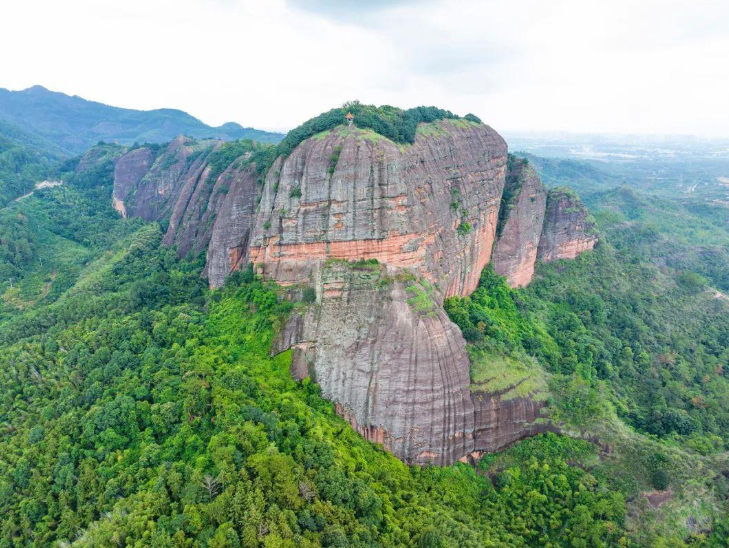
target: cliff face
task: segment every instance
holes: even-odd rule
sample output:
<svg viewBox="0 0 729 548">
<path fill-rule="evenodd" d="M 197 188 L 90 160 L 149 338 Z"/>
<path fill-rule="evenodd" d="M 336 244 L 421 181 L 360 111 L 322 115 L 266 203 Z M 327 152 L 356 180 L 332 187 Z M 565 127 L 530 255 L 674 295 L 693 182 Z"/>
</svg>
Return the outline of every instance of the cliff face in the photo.
<svg viewBox="0 0 729 548">
<path fill-rule="evenodd" d="M 180 136 L 160 152 L 144 147 L 132 150 L 120 158 L 115 165 L 113 197 L 113 205 L 124 216 L 137 216 L 149 221 L 170 220 L 164 239 L 165 245 L 178 245 L 181 256 L 187 255 L 190 251 L 199 252 L 204 249 L 209 240 L 215 213 L 221 197 L 217 191 L 217 182 L 207 181 L 210 171 L 206 160 L 220 143 L 209 141 L 193 141 Z"/>
<path fill-rule="evenodd" d="M 229 168 L 224 171 L 219 180 L 219 185 L 229 185 L 216 210 L 217 214 L 213 225 L 207 253 L 206 272 L 211 287 L 220 287 L 233 270 L 245 268 L 248 262 L 248 249 L 251 232 L 255 223 L 257 202 L 259 193 L 255 166 L 243 166 L 235 168 Z M 219 193 L 223 192 L 223 188 L 218 188 Z"/>
<path fill-rule="evenodd" d="M 376 263 L 350 263 L 330 260 L 315 269 L 312 280 L 318 302 L 293 314 L 273 347 L 275 352 L 293 348 L 292 373 L 298 380 L 309 376 L 319 384 L 325 397 L 335 402 L 337 410 L 364 437 L 384 447 L 408 463 L 447 465 L 473 454 L 496 451 L 526 436 L 543 431 L 544 425 L 535 423 L 544 404 L 528 397 L 512 397 L 508 394 L 471 390 L 466 344 L 457 326 L 451 322 L 439 304 L 435 288 L 424 280 L 418 281 L 401 270 Z"/>
<path fill-rule="evenodd" d="M 241 261 L 246 258 L 250 231 L 253 226 L 258 195 L 255 168 L 247 162 L 247 155 L 235 159 L 219 174 L 215 174 L 210 160 L 223 144 L 216 141 L 194 141 L 180 136 L 161 151 L 147 147 L 135 148 L 116 160 L 114 170 L 113 205 L 122 216 L 137 216 L 149 221 L 168 221 L 168 227 L 163 241 L 167 245 L 176 245 L 181 256 L 207 250 L 206 274 L 213 286 L 221 285 L 232 270 L 241 266 Z"/>
<path fill-rule="evenodd" d="M 469 390 L 469 363 L 464 340 L 459 330 L 436 303 L 432 286 L 404 277 L 396 270 L 376 264 L 360 267 L 341 262 L 329 261 L 314 273 L 319 303 L 292 317 L 282 335 L 278 350 L 293 347 L 292 373 L 298 378 L 310 376 L 320 385 L 324 396 L 336 403 L 338 412 L 348 420 L 359 433 L 409 462 L 450 463 L 473 450 L 474 412 Z"/>
<path fill-rule="evenodd" d="M 514 287 L 520 287 L 528 284 L 533 276 L 545 213 L 547 192 L 533 168 L 524 159 L 512 158 L 509 164 L 498 229 L 498 236 L 493 255 L 493 265 L 496 273 L 507 277 L 508 284 Z"/>
<path fill-rule="evenodd" d="M 443 295 L 467 295 L 476 288 L 481 270 L 490 260 L 506 166 L 506 145 L 502 138 L 488 126 L 458 120 L 435 122 L 419 133 L 413 145 L 398 145 L 370 131 L 353 128 L 336 129 L 303 142 L 284 160 L 277 161 L 267 176 L 251 245 L 250 259 L 264 275 L 284 284 L 297 283 L 308 279 L 316 265 L 330 258 L 348 259 L 375 258 L 389 265 L 408 269 L 437 285 Z"/>
<path fill-rule="evenodd" d="M 421 128 L 413 146 L 399 146 L 370 132 L 346 128 L 327 132 L 303 142 L 285 160 L 279 159 L 268 173 L 251 242 L 250 259 L 261 274 L 283 284 L 309 284 L 316 290 L 317 302 L 289 320 L 276 349 L 294 348 L 292 372 L 297 378 L 312 376 L 321 387 L 323 395 L 336 403 L 338 410 L 360 433 L 410 463 L 448 464 L 474 453 L 499 449 L 542 428 L 534 424 L 543 405 L 527 396 L 518 399 L 471 389 L 465 340 L 440 306 L 445 296 L 471 294 L 490 257 L 506 175 L 506 149 L 503 142 L 487 125 L 442 121 Z M 532 245 L 520 260 L 533 268 L 544 211 L 545 193 L 532 169 L 518 162 L 511 176 L 517 207 L 507 223 L 515 251 L 528 238 Z M 346 261 L 377 259 L 374 263 L 347 264 Z M 529 209 L 533 195 L 541 200 Z"/>
<path fill-rule="evenodd" d="M 338 410 L 358 432 L 408 462 L 445 464 L 503 447 L 544 428 L 538 421 L 544 398 L 523 385 L 498 390 L 471 383 L 465 340 L 441 307 L 445 296 L 468 295 L 476 288 L 482 269 L 493 258 L 495 271 L 506 276 L 513 287 L 530 283 L 537 255 L 547 260 L 572 256 L 594 245 L 593 227 L 583 208 L 565 192 L 547 193 L 532 168 L 523 160 L 508 161 L 505 141 L 488 126 L 458 119 L 420 125 L 413 144 L 397 144 L 370 130 L 340 126 L 305 139 L 286 156 L 278 157 L 261 182 L 249 153 L 219 161 L 223 145 L 215 141 L 195 142 L 179 137 L 163 150 L 142 147 L 129 151 L 115 162 L 113 203 L 122 215 L 168 222 L 164 243 L 178 246 L 182 255 L 207 249 L 206 273 L 212 287 L 219 286 L 232 271 L 252 262 L 259 273 L 301 296 L 306 285 L 316 293 L 316 301 L 293 312 L 274 347 L 277 352 L 293 347 L 292 373 L 296 378 L 313 377 Z M 481 380 L 490 378 L 490 370 L 480 370 Z"/>
<path fill-rule="evenodd" d="M 524 159 L 510 157 L 493 258 L 495 273 L 506 276 L 511 287 L 521 287 L 530 284 L 537 259 L 548 262 L 559 259 L 573 259 L 584 251 L 593 249 L 597 241 L 597 232 L 594 220 L 576 194 L 567 188 L 559 188 L 547 191 L 534 170 Z"/>
<path fill-rule="evenodd" d="M 595 221 L 574 192 L 565 188 L 551 189 L 548 196 L 545 220 L 538 250 L 538 259 L 545 261 L 551 261 L 559 259 L 573 259 L 584 251 L 593 249 L 597 241 L 597 234 Z"/>
<path fill-rule="evenodd" d="M 552 429 L 548 424 L 537 422 L 541 415 L 541 411 L 545 406 L 544 402 L 528 397 L 523 397 L 504 399 L 498 394 L 492 394 L 481 392 L 474 392 L 472 397 L 474 405 L 474 422 L 475 426 L 473 450 L 470 454 L 492 453 L 508 446 L 518 440 Z"/>
<path fill-rule="evenodd" d="M 130 194 L 135 191 L 138 186 L 153 164 L 156 157 L 150 148 L 139 148 L 128 153 L 121 157 L 116 163 L 114 171 L 114 184 L 112 198 L 113 202 L 113 206 L 125 219 L 128 215 L 125 201 Z M 134 217 L 135 211 L 130 212 Z"/>
</svg>

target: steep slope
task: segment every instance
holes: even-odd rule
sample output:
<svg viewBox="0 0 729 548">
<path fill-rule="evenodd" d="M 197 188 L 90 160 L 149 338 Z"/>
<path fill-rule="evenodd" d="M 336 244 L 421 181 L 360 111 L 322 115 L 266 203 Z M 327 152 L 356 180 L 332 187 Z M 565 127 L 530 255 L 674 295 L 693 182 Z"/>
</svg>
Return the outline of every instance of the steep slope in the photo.
<svg viewBox="0 0 729 548">
<path fill-rule="evenodd" d="M 267 175 L 250 252 L 250 261 L 261 266 L 261 273 L 281 283 L 297 283 L 309 279 L 321 263 L 329 258 L 348 259 L 377 259 L 393 267 L 407 268 L 430 281 L 446 296 L 468 294 L 476 287 L 481 269 L 489 262 L 505 175 L 506 143 L 488 126 L 465 121 L 444 120 L 421 128 L 412 146 L 401 146 L 368 130 L 338 128 L 304 141 L 287 158 L 278 160 Z"/>
<path fill-rule="evenodd" d="M 382 445 L 406 462 L 451 463 L 471 452 L 474 413 L 469 391 L 468 358 L 461 332 L 433 300 L 432 288 L 424 281 L 419 283 L 410 276 L 388 277 L 386 268 L 374 262 L 349 263 L 329 260 L 322 269 L 316 284 L 319 302 L 293 314 L 282 334 L 277 350 L 282 351 L 293 346 L 292 374 L 299 379 L 310 376 L 321 386 L 323 396 L 337 403 L 337 409 L 363 437 Z"/>
<path fill-rule="evenodd" d="M 68 153 L 81 153 L 101 140 L 130 144 L 136 142 L 160 143 L 169 141 L 182 134 L 198 138 L 215 138 L 224 140 L 253 139 L 262 142 L 279 142 L 284 135 L 243 127 L 234 123 L 228 123 L 216 128 L 207 125 L 183 111 L 171 109 L 160 109 L 147 111 L 119 108 L 48 90 L 39 85 L 20 91 L 12 91 L 0 88 L 0 119 L 6 119 L 28 132 L 52 142 Z"/>
<path fill-rule="evenodd" d="M 262 275 L 284 284 L 312 284 L 317 300 L 306 312 L 292 316 L 277 350 L 294 347 L 293 374 L 298 377 L 311 376 L 320 384 L 324 396 L 337 403 L 338 410 L 365 437 L 381 444 L 407 462 L 449 464 L 476 451 L 492 451 L 530 433 L 540 407 L 526 400 L 502 405 L 500 394 L 471 392 L 465 340 L 440 307 L 445 296 L 471 294 L 490 257 L 506 173 L 506 146 L 497 134 L 482 124 L 457 120 L 442 120 L 420 127 L 412 145 L 398 145 L 365 129 L 341 128 L 323 132 L 301 143 L 288 157 L 277 160 L 267 176 L 251 245 L 250 258 Z"/>
<path fill-rule="evenodd" d="M 597 239 L 597 233 L 595 221 L 575 193 L 567 187 L 558 187 L 549 191 L 544 226 L 540 240 L 538 251 L 538 259 L 548 262 L 559 259 L 573 259 L 584 251 L 593 249 Z"/>
<path fill-rule="evenodd" d="M 537 257 L 537 252 L 544 220 L 547 192 L 533 168 L 526 160 L 510 157 L 509 168 L 501 209 L 498 231 L 498 236 L 493 255 L 494 270 L 497 274 L 506 276 L 511 287 L 520 287 L 528 284 L 532 278 Z"/>
<path fill-rule="evenodd" d="M 148 221 L 162 221 L 167 227 L 163 243 L 176 246 L 180 255 L 197 254 L 207 249 L 208 265 L 206 271 L 213 286 L 219 286 L 234 268 L 241 266 L 240 260 L 235 258 L 235 250 L 246 249 L 258 195 L 257 173 L 253 154 L 265 150 L 267 146 L 248 141 L 226 143 L 211 140 L 197 141 L 180 136 L 164 147 L 145 146 L 131 149 L 120 149 L 119 157 L 114 162 L 113 206 L 123 217 L 140 217 Z M 77 171 L 83 171 L 95 162 L 95 148 L 82 158 Z M 241 258 L 248 253 L 241 252 Z"/>
</svg>

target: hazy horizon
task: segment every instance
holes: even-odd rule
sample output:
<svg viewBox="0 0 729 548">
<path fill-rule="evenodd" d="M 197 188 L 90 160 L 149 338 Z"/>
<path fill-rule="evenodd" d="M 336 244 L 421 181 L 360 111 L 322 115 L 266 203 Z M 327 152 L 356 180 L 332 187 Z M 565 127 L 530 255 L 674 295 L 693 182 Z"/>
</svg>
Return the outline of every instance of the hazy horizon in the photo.
<svg viewBox="0 0 729 548">
<path fill-rule="evenodd" d="M 3 20 L 15 22 L 0 37 L 0 47 L 14 53 L 0 59 L 0 87 L 18 91 L 35 85 L 119 107 L 147 110 L 166 108 L 180 109 L 215 127 L 230 121 L 264 130 L 285 132 L 323 111 L 353 99 L 368 103 L 400 106 L 435 105 L 463 115 L 470 111 L 504 134 L 563 133 L 585 135 L 679 136 L 718 139 L 729 138 L 729 114 L 724 92 L 729 86 L 729 5 L 719 2 L 645 1 L 636 6 L 626 0 L 608 3 L 565 0 L 544 5 L 535 0 L 478 2 L 474 0 L 378 1 L 359 7 L 355 1 L 275 0 L 263 3 L 249 0 L 111 1 L 101 6 L 90 0 L 73 0 L 63 3 L 39 0 L 0 7 Z"/>
</svg>

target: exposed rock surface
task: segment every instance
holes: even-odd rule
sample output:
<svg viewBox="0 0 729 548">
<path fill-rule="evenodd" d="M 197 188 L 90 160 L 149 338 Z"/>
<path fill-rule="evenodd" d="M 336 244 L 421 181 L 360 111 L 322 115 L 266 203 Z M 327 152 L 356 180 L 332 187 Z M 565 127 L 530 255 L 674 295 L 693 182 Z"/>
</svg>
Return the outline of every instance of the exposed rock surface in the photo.
<svg viewBox="0 0 729 548">
<path fill-rule="evenodd" d="M 151 167 L 155 160 L 155 156 L 152 150 L 148 148 L 140 148 L 131 151 L 123 156 L 116 162 L 114 170 L 113 206 L 122 216 L 127 217 L 127 211 L 125 201 L 130 194 L 135 190 Z"/>
<path fill-rule="evenodd" d="M 233 270 L 244 268 L 248 262 L 248 249 L 251 232 L 255 223 L 257 198 L 259 193 L 257 182 L 257 175 L 253 166 L 226 170 L 219 181 L 230 181 L 230 186 L 218 210 L 212 231 L 207 253 L 206 272 L 210 285 L 214 287 L 219 287 Z"/>
<path fill-rule="evenodd" d="M 510 287 L 520 287 L 526 285 L 531 281 L 534 271 L 545 212 L 547 191 L 534 170 L 524 159 L 510 157 L 508 170 L 498 229 L 498 235 L 493 254 L 493 264 L 495 273 L 506 276 Z"/>
<path fill-rule="evenodd" d="M 195 141 L 179 136 L 161 151 L 146 147 L 133 149 L 117 159 L 114 170 L 113 205 L 123 216 L 138 216 L 150 221 L 166 221 L 168 226 L 164 239 L 165 244 L 178 246 L 180 255 L 203 252 L 207 247 L 206 273 L 212 286 L 220 286 L 232 270 L 247 262 L 250 232 L 254 222 L 258 191 L 254 167 L 245 161 L 248 157 L 240 157 L 231 162 L 219 175 L 215 175 L 210 164 L 211 155 L 222 145 L 216 141 Z"/>
<path fill-rule="evenodd" d="M 506 145 L 502 138 L 488 126 L 462 121 L 443 120 L 427 126 L 417 136 L 414 145 L 398 145 L 368 130 L 339 128 L 303 142 L 285 159 L 277 161 L 267 175 L 251 247 L 251 262 L 260 266 L 263 274 L 283 284 L 297 283 L 308 279 L 316 265 L 331 257 L 344 259 L 375 258 L 389 265 L 409 269 L 437 285 L 444 296 L 470 294 L 477 286 L 480 272 L 490 259 L 506 167 Z"/>
<path fill-rule="evenodd" d="M 538 250 L 538 258 L 546 262 L 561 259 L 573 259 L 584 251 L 593 249 L 597 241 L 596 223 L 576 194 L 568 188 L 556 188 L 551 190 L 548 195 L 545 219 Z"/>
<path fill-rule="evenodd" d="M 402 271 L 378 265 L 329 261 L 315 268 L 313 280 L 319 302 L 293 314 L 275 345 L 275 352 L 293 348 L 292 373 L 298 379 L 310 376 L 321 386 L 323 396 L 337 403 L 337 410 L 364 437 L 383 446 L 408 463 L 447 465 L 475 452 L 492 452 L 544 429 L 544 425 L 535 422 L 544 403 L 526 398 L 502 399 L 502 395 L 470 391 L 469 362 L 465 340 L 437 302 L 432 285 L 402 275 Z"/>
<path fill-rule="evenodd" d="M 474 392 L 472 397 L 474 405 L 474 422 L 476 426 L 474 434 L 474 451 L 478 452 L 489 453 L 497 451 L 523 438 L 545 431 L 550 428 L 547 424 L 538 421 L 544 402 L 526 397 L 503 399 L 500 394 L 492 394 L 481 392 Z"/>
<path fill-rule="evenodd" d="M 469 390 L 469 364 L 464 340 L 459 330 L 435 302 L 427 300 L 427 290 L 415 281 L 390 278 L 379 268 L 359 268 L 338 262 L 329 262 L 315 273 L 320 303 L 293 317 L 282 335 L 279 349 L 294 346 L 292 373 L 299 378 L 311 375 L 321 387 L 323 395 L 338 404 L 338 411 L 365 437 L 379 443 L 407 462 L 450 463 L 473 450 L 474 412 Z M 413 298 L 418 294 L 426 296 L 416 304 Z"/>
</svg>

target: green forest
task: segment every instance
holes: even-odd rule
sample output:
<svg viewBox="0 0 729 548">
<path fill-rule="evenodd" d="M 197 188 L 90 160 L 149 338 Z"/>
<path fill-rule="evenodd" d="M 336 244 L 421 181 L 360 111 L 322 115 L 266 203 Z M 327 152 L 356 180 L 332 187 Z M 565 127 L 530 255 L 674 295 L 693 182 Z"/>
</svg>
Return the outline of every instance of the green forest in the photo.
<svg viewBox="0 0 729 548">
<path fill-rule="evenodd" d="M 50 174 L 55 164 L 62 156 L 60 149 L 41 138 L 28 133 L 0 118 L 0 207 L 5 206 L 11 201 L 33 190 L 34 184 L 42 180 Z"/>
</svg>

